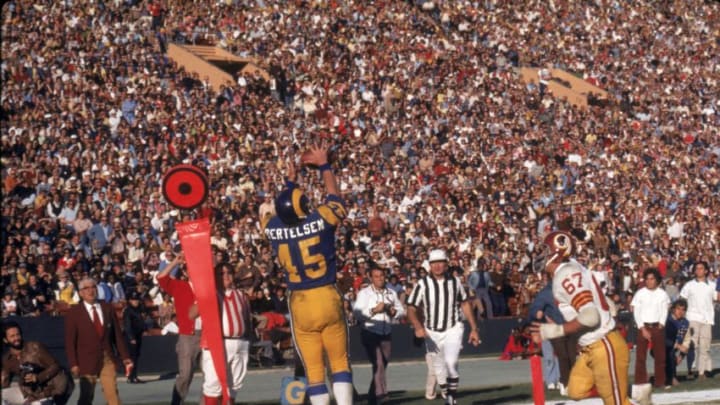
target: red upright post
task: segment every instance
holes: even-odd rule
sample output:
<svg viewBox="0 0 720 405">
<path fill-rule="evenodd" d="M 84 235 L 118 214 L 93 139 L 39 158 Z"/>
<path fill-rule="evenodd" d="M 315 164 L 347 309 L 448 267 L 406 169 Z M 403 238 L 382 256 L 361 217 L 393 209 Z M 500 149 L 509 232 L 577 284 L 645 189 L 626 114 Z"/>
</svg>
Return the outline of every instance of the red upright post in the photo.
<svg viewBox="0 0 720 405">
<path fill-rule="evenodd" d="M 545 403 L 544 383 L 542 367 L 542 360 L 540 355 L 535 354 L 530 357 L 531 376 L 534 405 L 544 405 Z"/>
</svg>

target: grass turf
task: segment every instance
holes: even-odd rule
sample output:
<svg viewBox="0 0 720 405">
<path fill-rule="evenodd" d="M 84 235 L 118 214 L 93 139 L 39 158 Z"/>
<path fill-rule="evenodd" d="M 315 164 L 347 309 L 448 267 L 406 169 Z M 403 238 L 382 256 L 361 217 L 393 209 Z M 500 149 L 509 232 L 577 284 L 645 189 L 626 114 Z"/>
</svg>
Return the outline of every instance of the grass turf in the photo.
<svg viewBox="0 0 720 405">
<path fill-rule="evenodd" d="M 531 383 L 513 385 L 503 385 L 487 387 L 463 387 L 458 394 L 458 404 L 466 405 L 482 405 L 520 403 L 532 403 L 532 393 Z M 384 404 L 393 405 L 407 404 L 412 405 L 437 405 L 442 403 L 442 399 L 439 397 L 432 401 L 424 398 L 424 391 L 391 391 L 389 397 Z M 686 381 L 684 377 L 680 377 L 681 384 L 668 390 L 656 389 L 652 392 L 656 394 L 671 392 L 695 391 L 717 389 L 720 385 L 720 377 L 715 369 L 715 378 L 711 379 Z M 278 400 L 255 402 L 242 402 L 241 394 L 235 404 L 250 405 L 278 404 Z M 560 396 L 558 391 L 546 391 L 546 400 L 561 400 L 565 397 Z M 704 405 L 716 404 L 720 405 L 720 400 L 710 398 L 706 401 L 701 402 L 693 401 L 686 404 L 696 404 L 700 403 Z M 368 403 L 364 395 L 360 395 L 359 399 L 354 403 L 360 405 Z M 157 402 L 155 403 L 144 403 L 141 405 L 166 405 L 166 403 Z M 187 403 L 193 405 L 197 403 Z"/>
</svg>

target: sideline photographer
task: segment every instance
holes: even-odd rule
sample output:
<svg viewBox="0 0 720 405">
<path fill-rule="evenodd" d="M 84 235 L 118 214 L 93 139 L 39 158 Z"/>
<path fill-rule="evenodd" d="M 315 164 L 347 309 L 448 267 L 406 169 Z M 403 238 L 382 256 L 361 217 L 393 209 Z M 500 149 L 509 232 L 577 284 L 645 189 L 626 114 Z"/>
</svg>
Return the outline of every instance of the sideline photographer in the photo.
<svg viewBox="0 0 720 405">
<path fill-rule="evenodd" d="M 20 325 L 13 321 L 6 321 L 3 325 L 3 344 L 9 348 L 2 358 L 2 392 L 3 404 L 37 404 L 46 405 L 55 404 L 62 405 L 66 403 L 70 396 L 74 387 L 73 381 L 43 344 L 38 342 L 24 342 Z M 11 381 L 14 376 L 18 376 L 18 386 L 11 386 Z"/>
</svg>

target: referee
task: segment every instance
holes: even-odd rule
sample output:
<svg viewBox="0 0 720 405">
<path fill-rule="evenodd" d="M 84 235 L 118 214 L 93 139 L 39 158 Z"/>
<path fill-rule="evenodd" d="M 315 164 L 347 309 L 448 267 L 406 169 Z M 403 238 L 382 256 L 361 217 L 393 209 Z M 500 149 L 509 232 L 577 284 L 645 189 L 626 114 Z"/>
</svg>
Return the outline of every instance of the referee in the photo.
<svg viewBox="0 0 720 405">
<path fill-rule="evenodd" d="M 462 347 L 462 340 L 464 328 L 460 313 L 461 307 L 465 318 L 471 326 L 468 342 L 475 346 L 479 345 L 480 341 L 476 324 L 468 297 L 459 278 L 455 277 L 447 272 L 448 260 L 445 251 L 440 249 L 434 249 L 429 252 L 430 273 L 418 281 L 408 299 L 408 317 L 414 328 L 416 338 L 425 338 L 426 351 L 436 353 L 434 365 L 438 383 L 446 399 L 446 404 L 454 405 L 459 381 L 459 374 L 457 369 L 459 354 Z M 424 307 L 424 325 L 418 320 L 417 307 Z"/>
</svg>

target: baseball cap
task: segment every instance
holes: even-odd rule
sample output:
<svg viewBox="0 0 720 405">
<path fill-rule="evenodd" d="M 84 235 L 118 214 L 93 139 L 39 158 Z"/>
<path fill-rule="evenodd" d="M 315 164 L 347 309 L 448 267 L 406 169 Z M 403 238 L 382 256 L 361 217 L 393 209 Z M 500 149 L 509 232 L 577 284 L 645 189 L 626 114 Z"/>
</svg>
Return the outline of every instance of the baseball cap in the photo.
<svg viewBox="0 0 720 405">
<path fill-rule="evenodd" d="M 441 249 L 435 249 L 430 251 L 428 261 L 430 262 L 443 261 L 447 261 L 448 259 L 445 251 Z"/>
</svg>

